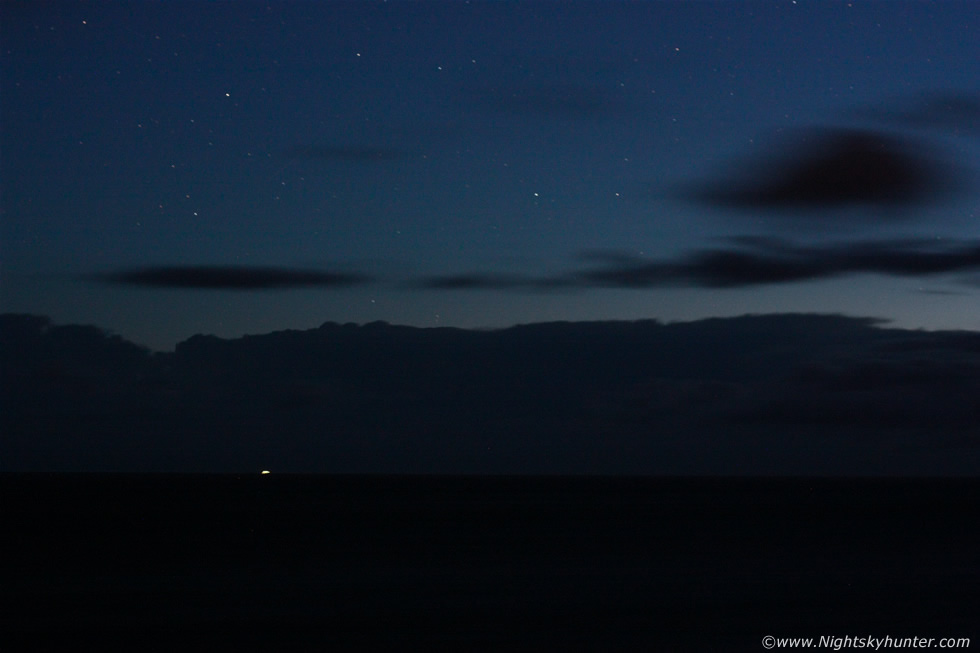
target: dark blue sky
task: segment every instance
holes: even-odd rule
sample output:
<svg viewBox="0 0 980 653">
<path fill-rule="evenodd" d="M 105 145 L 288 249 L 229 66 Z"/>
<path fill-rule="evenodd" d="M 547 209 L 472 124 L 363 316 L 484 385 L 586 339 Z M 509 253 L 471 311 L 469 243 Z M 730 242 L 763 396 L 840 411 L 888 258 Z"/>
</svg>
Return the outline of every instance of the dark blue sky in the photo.
<svg viewBox="0 0 980 653">
<path fill-rule="evenodd" d="M 658 318 L 665 321 L 755 313 L 801 311 L 884 317 L 903 327 L 978 329 L 979 253 L 977 171 L 980 166 L 980 17 L 973 2 L 800 2 L 499 3 L 3 3 L 2 8 L 0 288 L 1 311 L 39 313 L 63 322 L 96 324 L 161 350 L 198 332 L 230 336 L 348 321 L 480 327 L 549 320 Z"/>
</svg>

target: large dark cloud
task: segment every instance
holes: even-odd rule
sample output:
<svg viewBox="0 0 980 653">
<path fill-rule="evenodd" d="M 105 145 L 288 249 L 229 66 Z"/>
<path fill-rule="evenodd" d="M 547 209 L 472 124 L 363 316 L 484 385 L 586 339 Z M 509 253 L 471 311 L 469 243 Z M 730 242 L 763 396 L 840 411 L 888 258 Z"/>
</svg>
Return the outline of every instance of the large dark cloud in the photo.
<svg viewBox="0 0 980 653">
<path fill-rule="evenodd" d="M 330 272 L 269 267 L 231 266 L 164 266 L 129 269 L 100 275 L 96 278 L 107 283 L 159 288 L 219 289 L 239 290 L 280 289 L 315 286 L 322 287 L 346 287 L 371 281 L 370 277 L 353 273 Z"/>
<path fill-rule="evenodd" d="M 948 155 L 940 154 L 938 149 L 897 135 L 866 129 L 827 128 L 806 130 L 792 140 L 778 146 L 761 160 L 736 161 L 730 172 L 718 179 L 685 187 L 678 193 L 686 198 L 727 208 L 754 210 L 791 210 L 824 211 L 852 206 L 907 207 L 937 202 L 961 187 L 963 173 Z"/>
<path fill-rule="evenodd" d="M 278 332 L 229 340 L 199 334 L 179 344 L 175 352 L 153 354 L 93 327 L 57 326 L 37 316 L 1 315 L 0 330 L 0 465 L 5 470 L 125 470 L 220 471 L 270 469 L 317 472 L 668 473 L 920 473 L 975 473 L 979 461 L 980 333 L 889 330 L 872 320 L 820 315 L 768 315 L 667 324 L 654 321 L 531 324 L 492 331 L 326 323 L 316 330 Z"/>
</svg>

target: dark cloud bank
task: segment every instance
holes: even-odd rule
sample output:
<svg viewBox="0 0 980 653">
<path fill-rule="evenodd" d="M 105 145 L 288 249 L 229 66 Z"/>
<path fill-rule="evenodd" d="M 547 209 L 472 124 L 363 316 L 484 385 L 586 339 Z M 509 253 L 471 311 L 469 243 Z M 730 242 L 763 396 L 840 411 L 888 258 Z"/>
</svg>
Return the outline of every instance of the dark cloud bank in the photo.
<svg viewBox="0 0 980 653">
<path fill-rule="evenodd" d="M 328 323 L 309 331 L 286 331 L 229 340 L 199 334 L 179 344 L 173 353 L 154 353 L 91 326 L 54 326 L 39 316 L 0 315 L 0 421 L 2 470 L 254 471 L 265 468 L 283 471 L 410 473 L 841 474 L 975 474 L 980 467 L 980 333 L 890 330 L 868 319 L 812 315 L 751 316 L 665 325 L 654 321 L 533 324 L 492 331 Z"/>
<path fill-rule="evenodd" d="M 370 277 L 358 274 L 272 267 L 238 266 L 162 266 L 128 269 L 96 276 L 96 280 L 112 284 L 129 285 L 156 288 L 177 288 L 243 290 L 282 289 L 301 287 L 343 287 L 355 285 L 369 281 Z"/>
</svg>

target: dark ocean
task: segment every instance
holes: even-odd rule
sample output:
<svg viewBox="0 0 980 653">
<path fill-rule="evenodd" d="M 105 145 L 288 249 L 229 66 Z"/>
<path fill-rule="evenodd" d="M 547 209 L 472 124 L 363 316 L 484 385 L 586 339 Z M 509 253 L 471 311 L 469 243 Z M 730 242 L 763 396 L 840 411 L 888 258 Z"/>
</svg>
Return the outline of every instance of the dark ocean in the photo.
<svg viewBox="0 0 980 653">
<path fill-rule="evenodd" d="M 233 475 L 6 475 L 0 476 L 4 532 L 2 638 L 4 650 L 72 650 L 79 645 L 169 650 L 214 646 L 272 650 L 451 648 L 461 650 L 538 650 L 763 651 L 762 637 L 970 637 L 977 644 L 980 607 L 980 479 L 858 479 Z"/>
</svg>

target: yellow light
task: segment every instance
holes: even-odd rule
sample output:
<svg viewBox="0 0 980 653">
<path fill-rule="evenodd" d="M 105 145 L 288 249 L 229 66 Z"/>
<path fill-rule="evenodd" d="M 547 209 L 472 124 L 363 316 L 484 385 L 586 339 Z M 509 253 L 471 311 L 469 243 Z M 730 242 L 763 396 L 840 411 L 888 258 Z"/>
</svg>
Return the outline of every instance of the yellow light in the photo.
<svg viewBox="0 0 980 653">
<path fill-rule="evenodd" d="M 261 474 L 264 475 L 270 474 L 270 471 L 268 470 L 263 470 L 262 469 Z"/>
</svg>

